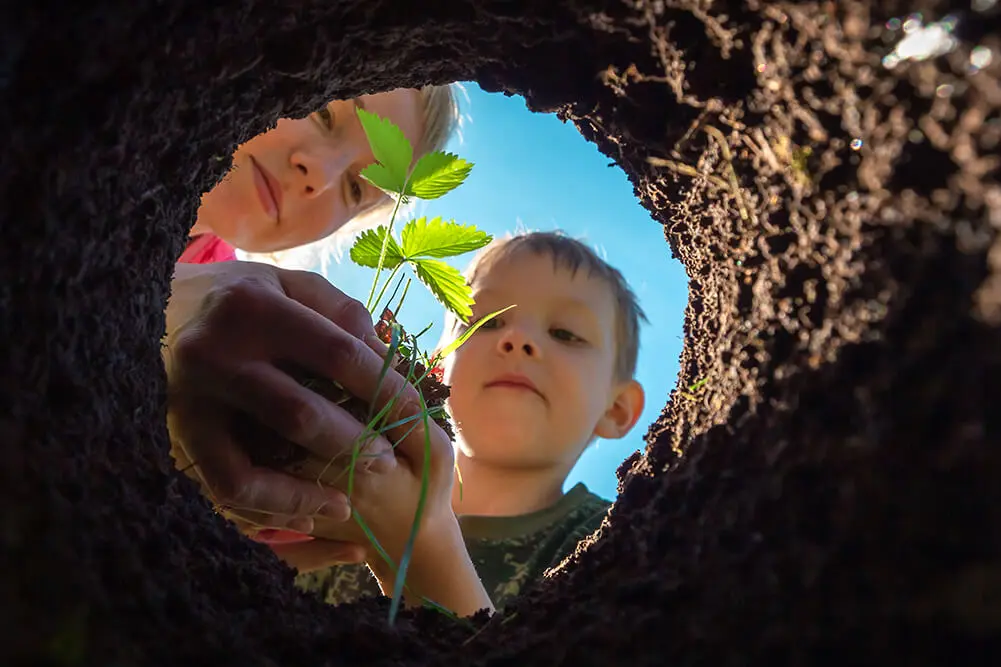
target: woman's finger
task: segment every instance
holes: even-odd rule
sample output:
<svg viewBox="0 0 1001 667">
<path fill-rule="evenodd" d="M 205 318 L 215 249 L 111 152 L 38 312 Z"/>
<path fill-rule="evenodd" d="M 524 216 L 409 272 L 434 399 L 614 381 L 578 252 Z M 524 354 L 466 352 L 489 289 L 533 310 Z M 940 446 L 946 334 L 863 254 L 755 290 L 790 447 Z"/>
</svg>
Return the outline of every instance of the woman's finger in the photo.
<svg viewBox="0 0 1001 667">
<path fill-rule="evenodd" d="M 237 430 L 238 439 L 245 450 L 254 451 L 250 438 L 265 447 L 280 451 L 281 442 L 267 442 L 276 438 L 304 447 L 310 455 L 322 460 L 334 462 L 349 459 L 355 449 L 362 448 L 366 455 L 362 463 L 363 467 L 375 469 L 388 465 L 388 459 L 392 457 L 392 445 L 384 438 L 376 436 L 352 415 L 320 394 L 305 387 L 280 370 L 264 362 L 246 364 L 229 374 L 229 387 L 220 391 L 220 398 L 239 411 L 236 419 L 244 420 Z"/>
<path fill-rule="evenodd" d="M 176 401 L 168 416 L 172 436 L 179 442 L 216 504 L 229 507 L 244 507 L 271 514 L 301 517 L 319 515 L 338 521 L 346 521 L 350 516 L 350 507 L 345 495 L 340 491 L 275 470 L 253 465 L 247 455 L 233 439 L 225 425 L 225 419 L 232 413 L 224 406 L 199 401 Z"/>
<path fill-rule="evenodd" d="M 287 296 L 319 314 L 346 332 L 363 341 L 375 336 L 372 316 L 359 301 L 346 295 L 318 274 L 306 271 L 283 270 L 278 272 L 278 277 Z"/>
</svg>

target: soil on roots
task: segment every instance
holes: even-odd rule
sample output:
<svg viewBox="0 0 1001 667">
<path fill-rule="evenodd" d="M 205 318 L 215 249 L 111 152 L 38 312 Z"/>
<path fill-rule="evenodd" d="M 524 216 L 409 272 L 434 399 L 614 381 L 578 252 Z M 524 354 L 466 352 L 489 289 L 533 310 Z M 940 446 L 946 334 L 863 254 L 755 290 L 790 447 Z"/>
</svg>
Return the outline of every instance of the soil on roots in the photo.
<svg viewBox="0 0 1001 667">
<path fill-rule="evenodd" d="M 1001 587 L 1001 413 L 987 397 L 1001 395 L 1001 199 L 997 156 L 1001 127 L 999 9 L 974 14 L 966 2 L 705 2 L 701 0 L 508 3 L 457 0 L 419 8 L 393 0 L 297 1 L 295 8 L 257 1 L 107 2 L 68 13 L 44 3 L 11 10 L 0 28 L 0 118 L 6 151 L 0 172 L 0 308 L 1 566 L 0 621 L 11 638 L 0 647 L 2 664 L 405 664 L 970 664 L 1001 649 L 996 597 Z M 488 89 L 523 94 L 533 110 L 556 111 L 623 168 L 691 279 L 679 384 L 639 452 L 620 468 L 620 495 L 602 528 L 561 569 L 475 635 L 432 612 L 407 613 L 390 629 L 384 599 L 332 608 L 292 588 L 293 573 L 221 519 L 169 459 L 160 342 L 169 280 L 200 194 L 221 177 L 234 146 L 282 116 L 303 114 L 331 98 L 396 87 L 472 79 Z M 885 21 L 915 11 L 932 21 L 958 10 L 960 43 L 946 55 L 887 68 L 880 61 L 901 38 Z M 986 67 L 970 68 L 975 46 L 994 56 Z"/>
</svg>

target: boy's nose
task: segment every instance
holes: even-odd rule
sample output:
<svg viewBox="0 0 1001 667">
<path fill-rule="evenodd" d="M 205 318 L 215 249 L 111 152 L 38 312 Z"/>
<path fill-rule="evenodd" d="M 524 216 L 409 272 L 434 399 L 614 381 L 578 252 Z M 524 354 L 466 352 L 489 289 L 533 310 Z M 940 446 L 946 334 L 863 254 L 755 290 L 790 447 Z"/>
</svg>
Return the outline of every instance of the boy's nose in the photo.
<svg viewBox="0 0 1001 667">
<path fill-rule="evenodd" d="M 510 327 L 500 339 L 498 342 L 498 347 L 501 354 L 522 353 L 530 357 L 538 357 L 540 351 L 538 347 L 524 331 L 519 328 Z"/>
</svg>

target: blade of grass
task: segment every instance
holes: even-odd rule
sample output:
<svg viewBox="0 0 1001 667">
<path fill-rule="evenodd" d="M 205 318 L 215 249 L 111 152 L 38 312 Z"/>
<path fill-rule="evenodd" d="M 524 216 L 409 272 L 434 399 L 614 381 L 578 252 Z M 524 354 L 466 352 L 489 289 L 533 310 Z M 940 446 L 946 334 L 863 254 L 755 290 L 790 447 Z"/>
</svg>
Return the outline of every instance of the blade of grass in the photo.
<svg viewBox="0 0 1001 667">
<path fill-rule="evenodd" d="M 381 370 L 375 393 L 369 404 L 369 419 L 371 419 L 372 408 L 381 388 L 395 354 L 395 350 L 398 349 L 400 342 L 400 336 L 398 327 L 392 327 L 391 332 L 391 340 Z M 352 457 L 349 466 L 348 490 L 347 495 L 349 499 L 353 493 L 354 474 L 358 457 L 362 447 L 360 445 L 352 447 Z"/>
<path fill-rule="evenodd" d="M 515 304 L 494 312 L 477 321 L 474 325 L 469 328 L 458 338 L 452 342 L 435 355 L 434 362 L 434 366 L 464 344 L 479 328 L 489 321 L 503 313 L 515 307 Z"/>
<path fill-rule="evenodd" d="M 391 603 L 389 616 L 390 624 L 394 622 L 399 609 L 406 573 L 410 563 L 417 534 L 419 530 L 421 517 L 427 498 L 429 483 L 429 473 L 431 452 L 430 447 L 430 431 L 428 426 L 427 409 L 422 392 L 418 389 L 418 393 L 425 430 L 424 439 L 424 463 L 421 476 L 421 489 L 414 520 L 401 560 L 398 574 L 394 583 L 393 599 Z"/>
<path fill-rule="evenodd" d="M 394 575 L 398 577 L 399 571 L 397 567 L 362 517 L 357 511 L 353 511 L 353 517 L 355 521 L 376 550 L 378 554 L 390 568 Z M 473 624 L 467 619 L 460 617 L 454 612 L 434 601 L 424 596 L 420 596 L 421 605 L 436 611 L 453 620 L 470 628 L 474 628 Z M 413 592 L 409 588 L 405 587 L 407 591 Z"/>
<path fill-rule="evenodd" d="M 352 515 L 355 521 L 372 544 L 381 558 L 388 564 L 395 574 L 397 569 L 395 564 L 390 557 L 385 551 L 378 540 L 369 528 L 358 511 L 353 509 Z"/>
<path fill-rule="evenodd" d="M 400 264 L 393 268 L 390 274 L 379 293 L 379 294 L 374 303 L 373 314 L 378 312 L 378 305 L 382 300 L 388 287 L 396 276 L 400 269 L 404 266 L 405 262 L 401 262 Z M 392 296 L 387 303 L 387 306 L 392 300 Z"/>
<path fill-rule="evenodd" d="M 352 447 L 352 456 L 347 470 L 338 475 L 335 482 L 341 478 L 346 471 L 349 475 L 349 487 L 348 496 L 350 497 L 353 487 L 354 476 L 357 460 L 368 443 L 374 440 L 380 433 L 380 428 L 375 425 L 384 420 L 402 392 L 412 380 L 415 365 L 411 363 L 404 383 L 397 392 L 376 415 L 368 420 L 362 432 L 356 439 Z M 322 485 L 321 479 L 336 459 L 331 459 L 317 477 L 317 483 Z M 396 354 L 392 343 L 398 340 L 391 335 L 391 344 L 387 360 Z M 402 327 L 394 323 L 392 330 L 394 334 L 403 332 Z M 387 371 L 384 365 L 384 371 L 380 379 L 380 385 Z M 368 442 L 359 446 L 359 443 L 367 438 Z"/>
<path fill-rule="evenodd" d="M 422 605 L 428 608 L 438 612 L 455 621 L 465 626 L 469 629 L 474 630 L 475 626 L 470 620 L 459 616 L 454 612 L 428 598 L 422 596 L 421 599 Z"/>
<path fill-rule="evenodd" d="M 412 282 L 412 278 L 407 277 L 407 282 L 405 286 L 402 294 L 395 310 L 393 311 L 396 318 L 399 319 L 399 315 L 402 309 L 402 305 L 409 290 L 409 288 Z M 389 298 L 391 299 L 387 302 L 391 303 L 395 294 Z M 401 281 L 402 283 L 403 276 L 401 276 Z"/>
<path fill-rule="evenodd" d="M 396 285 L 387 302 L 387 304 L 392 302 L 398 292 L 401 285 L 405 278 L 409 280 L 406 275 L 401 275 L 399 280 Z M 394 317 L 397 315 L 396 311 L 393 311 Z"/>
</svg>

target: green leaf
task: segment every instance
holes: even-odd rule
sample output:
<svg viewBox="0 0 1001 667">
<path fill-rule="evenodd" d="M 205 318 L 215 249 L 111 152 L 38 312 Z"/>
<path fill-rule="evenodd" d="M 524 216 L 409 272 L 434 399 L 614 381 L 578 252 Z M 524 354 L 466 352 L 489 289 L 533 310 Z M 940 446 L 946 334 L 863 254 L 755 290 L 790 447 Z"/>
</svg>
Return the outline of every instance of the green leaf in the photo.
<svg viewBox="0 0 1001 667">
<path fill-rule="evenodd" d="M 410 177 L 405 194 L 423 199 L 433 199 L 441 197 L 462 184 L 472 169 L 473 164 L 464 160 L 453 154 L 436 151 L 422 156 L 415 165 Z"/>
<path fill-rule="evenodd" d="M 462 345 L 482 326 L 494 318 L 516 306 L 515 304 L 489 314 L 485 317 L 481 318 L 472 326 L 467 329 L 463 334 L 441 350 L 436 354 L 431 364 L 435 366 L 441 363 L 442 360 L 446 358 Z"/>
<path fill-rule="evenodd" d="M 361 176 L 377 187 L 392 194 L 397 194 L 402 189 L 404 182 L 382 165 L 377 163 L 373 163 L 364 168 L 360 173 Z"/>
<path fill-rule="evenodd" d="M 388 231 L 386 226 L 380 226 L 373 230 L 366 230 L 357 238 L 350 251 L 351 260 L 361 266 L 377 269 L 384 239 Z M 403 251 L 394 238 L 390 235 L 384 261 L 383 268 L 394 269 L 404 261 Z"/>
<path fill-rule="evenodd" d="M 363 170 L 362 175 L 379 187 L 401 193 L 406 182 L 413 156 L 413 149 L 403 132 L 390 120 L 359 108 L 357 112 L 375 158 L 387 173 L 378 177 L 384 184 L 377 183 L 367 172 L 371 174 L 370 167 Z"/>
<path fill-rule="evenodd" d="M 413 261 L 418 278 L 427 286 L 441 303 L 465 322 L 472 313 L 470 305 L 474 302 L 471 295 L 471 290 L 458 270 L 442 261 L 427 259 Z"/>
<path fill-rule="evenodd" d="M 493 237 L 471 225 L 463 225 L 452 221 L 444 222 L 441 217 L 437 217 L 428 222 L 425 217 L 409 221 L 404 227 L 401 234 L 403 252 L 407 260 L 427 258 L 442 258 L 456 256 L 482 248 L 492 241 Z"/>
</svg>

